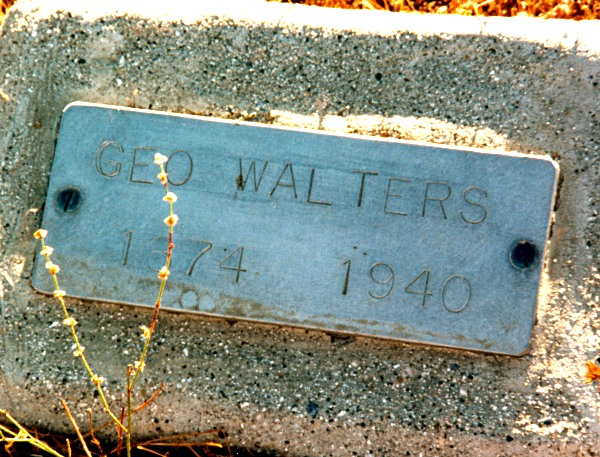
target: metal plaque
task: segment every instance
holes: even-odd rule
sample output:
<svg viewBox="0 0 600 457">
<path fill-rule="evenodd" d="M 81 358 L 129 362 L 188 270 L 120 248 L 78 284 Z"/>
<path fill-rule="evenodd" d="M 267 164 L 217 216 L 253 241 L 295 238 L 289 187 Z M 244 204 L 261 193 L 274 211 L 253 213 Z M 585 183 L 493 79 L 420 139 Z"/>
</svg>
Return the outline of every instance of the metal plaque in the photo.
<svg viewBox="0 0 600 457">
<path fill-rule="evenodd" d="M 167 230 L 163 222 L 168 210 L 152 159 L 156 151 L 170 157 L 167 167 L 171 188 L 179 197 L 174 207 L 181 220 L 175 228 L 175 250 L 163 307 L 264 322 L 316 328 L 513 355 L 525 353 L 529 347 L 557 177 L 557 164 L 546 157 L 494 153 L 368 137 L 338 135 L 116 107 L 77 103 L 67 106 L 62 119 L 42 225 L 50 232 L 47 241 L 56 251 L 53 260 L 61 266 L 60 283 L 70 297 L 153 306 L 158 288 L 157 272 L 164 263 Z M 32 282 L 37 290 L 50 293 L 54 288 L 39 255 Z"/>
</svg>

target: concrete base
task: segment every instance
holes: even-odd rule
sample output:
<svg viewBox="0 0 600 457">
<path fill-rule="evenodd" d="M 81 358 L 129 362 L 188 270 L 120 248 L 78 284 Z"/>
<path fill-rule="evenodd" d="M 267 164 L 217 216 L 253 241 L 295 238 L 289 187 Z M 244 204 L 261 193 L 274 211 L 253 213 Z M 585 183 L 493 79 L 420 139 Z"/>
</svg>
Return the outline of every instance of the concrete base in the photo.
<svg viewBox="0 0 600 457">
<path fill-rule="evenodd" d="M 520 358 L 492 356 L 384 341 L 164 312 L 137 400 L 150 396 L 163 380 L 168 385 L 155 404 L 139 414 L 136 436 L 197 431 L 224 424 L 234 444 L 293 456 L 350 455 L 592 455 L 600 451 L 599 397 L 595 387 L 583 385 L 584 361 L 598 356 L 600 205 L 600 23 L 557 20 L 445 17 L 379 12 L 333 10 L 257 2 L 208 2 L 191 7 L 189 2 L 131 2 L 125 9 L 115 0 L 92 5 L 66 0 L 51 2 L 19 0 L 0 29 L 0 88 L 8 97 L 0 99 L 0 403 L 28 426 L 64 431 L 70 429 L 58 400 L 65 397 L 82 425 L 91 406 L 99 423 L 102 415 L 91 384 L 71 353 L 71 343 L 54 300 L 35 293 L 29 285 L 35 246 L 31 235 L 40 223 L 59 121 L 63 107 L 75 100 L 121 105 L 139 88 L 135 103 L 139 107 L 277 124 L 547 155 L 560 162 L 562 177 L 531 354 Z M 120 406 L 126 367 L 140 346 L 138 326 L 149 321 L 151 310 L 109 304 L 68 301 L 78 318 L 83 343 L 96 371 L 107 377 L 112 404 Z"/>
</svg>

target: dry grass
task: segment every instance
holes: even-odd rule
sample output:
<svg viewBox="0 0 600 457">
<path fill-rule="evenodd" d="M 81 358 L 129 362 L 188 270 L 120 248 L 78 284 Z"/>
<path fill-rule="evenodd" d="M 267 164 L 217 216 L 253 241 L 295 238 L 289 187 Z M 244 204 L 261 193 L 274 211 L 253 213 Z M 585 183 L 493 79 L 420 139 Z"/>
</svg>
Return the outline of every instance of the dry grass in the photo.
<svg viewBox="0 0 600 457">
<path fill-rule="evenodd" d="M 12 6 L 13 5 L 15 0 L 0 0 L 0 22 L 1 24 L 4 17 L 4 16 L 7 12 L 8 8 Z"/>
<path fill-rule="evenodd" d="M 296 3 L 337 8 L 352 9 L 387 10 L 395 12 L 416 12 L 438 14 L 456 14 L 474 16 L 517 16 L 521 15 L 538 17 L 580 20 L 589 19 L 600 19 L 600 0 L 268 0 L 286 3 Z"/>
</svg>

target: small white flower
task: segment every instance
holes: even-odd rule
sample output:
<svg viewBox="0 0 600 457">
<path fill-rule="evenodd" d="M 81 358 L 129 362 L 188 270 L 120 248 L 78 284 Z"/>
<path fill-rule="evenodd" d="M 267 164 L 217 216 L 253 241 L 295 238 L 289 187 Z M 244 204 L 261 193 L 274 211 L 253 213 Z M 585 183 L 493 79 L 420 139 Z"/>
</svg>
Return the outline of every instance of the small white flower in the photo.
<svg viewBox="0 0 600 457">
<path fill-rule="evenodd" d="M 58 289 L 53 292 L 53 296 L 58 299 L 63 298 L 66 294 L 67 293 L 63 290 Z"/>
<path fill-rule="evenodd" d="M 169 226 L 171 227 L 176 225 L 179 219 L 177 215 L 174 214 L 164 219 L 164 223 Z"/>
<path fill-rule="evenodd" d="M 48 232 L 49 231 L 42 229 L 38 229 L 33 235 L 35 239 L 41 240 L 45 238 L 47 236 Z"/>
<path fill-rule="evenodd" d="M 45 266 L 48 270 L 51 275 L 53 275 L 59 272 L 60 270 L 59 266 L 50 261 L 45 263 Z"/>
<path fill-rule="evenodd" d="M 170 274 L 170 272 L 165 265 L 160 270 L 158 274 L 158 278 L 162 280 L 166 280 Z"/>
<path fill-rule="evenodd" d="M 92 377 L 92 382 L 93 382 L 97 385 L 98 385 L 102 384 L 105 380 L 106 379 L 102 377 L 95 374 L 93 374 Z"/>
<path fill-rule="evenodd" d="M 40 255 L 45 256 L 50 256 L 53 254 L 54 250 L 53 248 L 49 246 L 45 246 L 40 252 Z"/>
<path fill-rule="evenodd" d="M 167 192 L 165 196 L 164 198 L 163 196 L 163 201 L 170 203 L 173 203 L 177 201 L 177 197 L 175 193 L 171 192 Z"/>
<path fill-rule="evenodd" d="M 143 325 L 139 327 L 142 331 L 142 335 L 144 339 L 146 339 L 150 338 L 151 334 L 150 330 L 147 326 Z"/>
<path fill-rule="evenodd" d="M 63 324 L 70 327 L 74 327 L 77 323 L 77 322 L 74 318 L 70 317 L 63 319 Z"/>
<path fill-rule="evenodd" d="M 154 157 L 154 163 L 159 166 L 162 165 L 168 161 L 168 158 L 165 156 L 159 153 L 156 153 Z"/>
<path fill-rule="evenodd" d="M 157 175 L 157 178 L 160 180 L 161 184 L 166 185 L 168 182 L 168 175 L 166 172 L 162 172 Z"/>
</svg>

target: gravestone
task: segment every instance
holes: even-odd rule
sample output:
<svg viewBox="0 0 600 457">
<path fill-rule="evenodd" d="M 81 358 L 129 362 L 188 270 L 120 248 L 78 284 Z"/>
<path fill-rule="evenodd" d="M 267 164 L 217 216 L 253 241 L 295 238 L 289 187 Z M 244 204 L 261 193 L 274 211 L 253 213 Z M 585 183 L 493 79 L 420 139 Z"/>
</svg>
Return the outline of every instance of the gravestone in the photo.
<svg viewBox="0 0 600 457">
<path fill-rule="evenodd" d="M 553 175 L 550 171 L 543 184 L 525 183 L 530 162 L 555 170 L 549 157 L 561 166 L 544 263 L 545 228 L 533 235 L 516 230 L 497 244 L 503 252 L 482 249 L 474 257 L 449 258 L 453 267 L 472 268 L 471 260 L 482 266 L 477 272 L 440 271 L 441 265 L 420 265 L 420 249 L 406 243 L 413 271 L 405 271 L 374 239 L 339 251 L 334 288 L 339 300 L 382 307 L 382 300 L 425 299 L 426 310 L 437 306 L 448 321 L 470 311 L 476 294 L 506 289 L 511 277 L 503 283 L 473 284 L 473 302 L 458 314 L 446 311 L 441 300 L 443 284 L 451 275 L 490 278 L 485 255 L 506 272 L 527 275 L 517 268 L 533 241 L 536 262 L 531 275 L 540 277 L 536 315 L 509 314 L 520 327 L 534 319 L 529 352 L 520 358 L 357 335 L 355 330 L 258 322 L 247 302 L 235 313 L 217 317 L 182 310 L 163 310 L 136 403 L 150 397 L 163 382 L 168 386 L 150 407 L 140 411 L 136 436 L 204 431 L 223 424 L 232 444 L 279 455 L 549 455 L 550 456 L 598 454 L 600 401 L 595 386 L 584 385 L 584 361 L 598 357 L 598 112 L 600 111 L 598 21 L 547 21 L 527 18 L 457 18 L 315 8 L 250 1 L 191 5 L 175 2 L 168 9 L 152 2 L 20 1 L 11 9 L 0 31 L 0 404 L 28 426 L 63 431 L 70 429 L 57 399 L 65 397 L 80 424 L 88 424 L 87 408 L 93 408 L 96 425 L 103 421 L 89 381 L 79 364 L 73 362 L 71 342 L 53 299 L 31 287 L 36 247 L 32 235 L 44 218 L 57 218 L 57 197 L 63 188 L 52 187 L 64 175 L 66 184 L 82 191 L 79 210 L 62 215 L 65 227 L 83 215 L 95 198 L 130 201 L 131 193 L 144 198 L 134 205 L 150 205 L 143 219 L 109 242 L 114 259 L 91 257 L 87 270 L 69 260 L 61 265 L 64 278 L 116 265 L 114 291 L 102 285 L 68 300 L 94 369 L 107 378 L 110 401 L 121 406 L 126 364 L 132 362 L 141 345 L 139 328 L 151 319 L 151 309 L 124 304 L 115 297 L 132 270 L 122 268 L 131 229 L 131 261 L 144 262 L 138 280 L 149 274 L 134 236 L 164 218 L 157 183 L 155 204 L 146 200 L 144 165 L 136 165 L 132 176 L 133 147 L 165 147 L 165 153 L 184 146 L 107 137 L 84 148 L 103 123 L 92 124 L 78 139 L 87 158 L 77 173 L 61 164 L 60 130 L 63 109 L 74 101 L 238 121 L 243 131 L 249 121 L 268 137 L 303 128 L 289 137 L 374 144 L 399 148 L 389 155 L 410 157 L 415 162 L 439 149 L 439 158 L 453 148 L 447 176 L 436 171 L 436 158 L 419 177 L 396 172 L 375 152 L 314 153 L 292 144 L 270 156 L 242 156 L 242 190 L 238 189 L 239 159 L 235 151 L 220 151 L 224 160 L 229 157 L 222 182 L 228 191 L 228 205 L 262 205 L 276 216 L 298 212 L 301 221 L 315 223 L 342 208 L 328 187 L 329 166 L 355 179 L 347 194 L 354 212 L 380 208 L 367 223 L 383 225 L 384 218 L 434 233 L 433 217 L 455 228 L 439 236 L 491 228 L 495 195 L 479 181 L 495 173 L 467 173 L 459 180 L 449 180 L 471 147 L 488 151 L 488 160 L 516 153 L 517 172 L 510 164 L 493 170 L 505 174 L 506 195 L 518 195 L 524 202 L 544 195 L 544 204 L 526 207 L 533 226 L 548 224 Z M 213 232 L 212 247 L 196 262 L 191 278 L 203 271 L 213 253 L 211 275 L 223 275 L 218 287 L 231 288 L 260 271 L 250 265 L 259 258 L 249 245 L 222 263 L 244 241 Z M 406 291 L 408 283 L 430 266 L 431 296 Z M 330 252 L 308 251 L 320 280 L 335 276 L 315 262 Z M 396 140 L 438 144 L 409 153 Z M 270 160 L 258 192 L 254 192 L 252 158 L 257 181 L 266 160 Z M 490 330 L 494 338 L 510 342 L 510 327 Z M 205 224 L 201 201 L 187 220 Z M 466 335 L 485 331 L 483 312 Z M 427 181 L 449 183 L 449 198 L 444 185 L 431 186 L 423 216 Z M 74 194 L 63 194 L 62 209 L 75 205 Z M 183 236 L 179 245 L 181 256 L 191 255 Z M 97 168 L 96 153 L 104 141 L 108 143 Z M 364 200 L 358 209 L 358 192 L 364 175 Z M 483 215 L 477 203 L 490 211 L 486 220 L 471 227 Z M 300 234 L 306 242 L 319 241 L 309 230 Z M 146 163 L 145 149 L 136 154 L 135 164 Z M 508 189 L 511 179 L 522 179 L 520 189 Z M 47 242 L 66 234 L 54 227 Z M 181 258 L 185 277 L 193 258 Z M 70 241 L 58 243 L 75 259 Z M 193 190 L 177 189 L 183 203 Z M 182 306 L 193 303 L 194 292 L 182 298 Z M 494 351 L 518 354 L 524 346 Z M 103 191 L 126 189 L 122 194 L 108 197 Z M 482 235 L 483 246 L 499 239 Z M 537 208 L 545 207 L 546 219 L 538 218 Z M 390 211 L 408 215 L 384 213 L 386 195 Z M 134 295 L 122 301 L 144 303 Z M 344 296 L 345 273 L 349 271 L 348 288 Z M 418 281 L 408 289 L 425 290 Z"/>
</svg>

